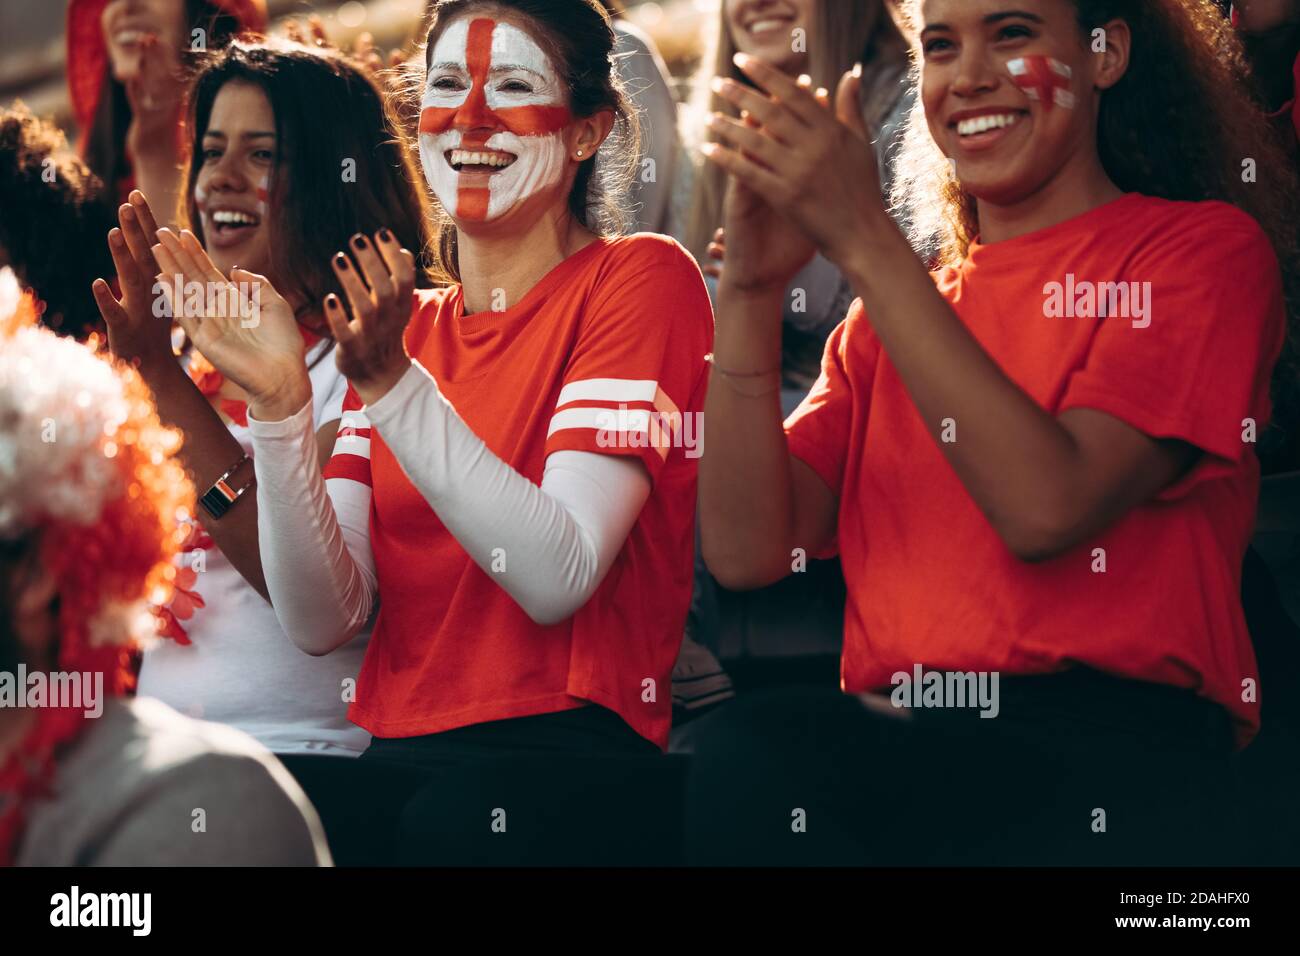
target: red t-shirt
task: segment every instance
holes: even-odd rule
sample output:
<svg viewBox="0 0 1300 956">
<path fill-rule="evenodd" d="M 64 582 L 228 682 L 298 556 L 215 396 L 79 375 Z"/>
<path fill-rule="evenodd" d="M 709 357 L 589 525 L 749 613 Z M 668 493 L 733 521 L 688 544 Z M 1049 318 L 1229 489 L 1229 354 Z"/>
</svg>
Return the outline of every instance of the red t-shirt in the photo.
<svg viewBox="0 0 1300 956">
<path fill-rule="evenodd" d="M 1259 681 L 1239 596 L 1242 561 L 1254 521 L 1260 469 L 1242 419 L 1254 418 L 1257 434 L 1269 414 L 1268 381 L 1285 333 L 1279 263 L 1255 220 L 1223 203 L 1177 203 L 1131 194 L 1056 226 L 994 245 L 974 245 L 962 265 L 934 273 L 939 290 L 971 333 L 1011 379 L 1053 415 L 1081 406 L 1105 412 L 1154 437 L 1182 439 L 1205 453 L 1187 475 L 1092 539 L 1049 561 L 1026 564 L 1011 553 L 967 493 L 918 413 L 858 302 L 827 343 L 821 379 L 785 425 L 791 452 L 813 468 L 839 497 L 838 544 L 848 588 L 841 682 L 846 692 L 886 688 L 894 673 L 915 667 L 1028 675 L 1084 664 L 1123 677 L 1192 688 L 1231 711 L 1243 744 L 1258 727 L 1258 703 L 1243 701 L 1243 680 Z M 1087 297 L 1105 282 L 1148 282 L 1144 318 L 1133 297 L 1127 317 L 1088 318 Z"/>
<path fill-rule="evenodd" d="M 415 313 L 405 335 L 407 349 L 431 374 L 466 424 L 504 461 L 539 485 L 547 456 L 560 449 L 637 456 L 654 481 L 651 496 L 609 572 L 591 599 L 569 619 L 552 626 L 538 625 L 469 557 L 407 477 L 377 430 L 367 431 L 355 390 L 348 391 L 338 446 L 325 477 L 355 479 L 373 487 L 370 535 L 377 573 L 380 608 L 348 716 L 377 737 L 414 736 L 476 723 L 564 710 L 592 702 L 616 711 L 638 734 L 665 748 L 671 723 L 670 680 L 691 596 L 698 425 L 706 384 L 704 357 L 712 345 L 712 311 L 699 268 L 681 247 L 667 237 L 644 235 L 592 243 L 560 264 L 511 309 L 464 316 L 461 286 L 418 292 Z M 610 428 L 625 428 L 621 445 Z"/>
</svg>

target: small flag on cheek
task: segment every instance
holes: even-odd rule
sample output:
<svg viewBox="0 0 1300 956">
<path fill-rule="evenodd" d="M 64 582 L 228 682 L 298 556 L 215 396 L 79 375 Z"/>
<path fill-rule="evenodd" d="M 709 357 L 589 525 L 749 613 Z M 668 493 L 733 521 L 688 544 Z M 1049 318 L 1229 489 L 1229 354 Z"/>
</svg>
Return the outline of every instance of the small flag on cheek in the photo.
<svg viewBox="0 0 1300 956">
<path fill-rule="evenodd" d="M 1076 106 L 1076 99 L 1072 89 L 1072 69 L 1066 64 L 1051 57 L 1036 55 L 1009 60 L 1007 67 L 1015 84 L 1026 92 L 1029 98 L 1043 103 L 1045 110 L 1050 110 L 1055 104 L 1071 110 Z"/>
<path fill-rule="evenodd" d="M 256 194 L 258 202 L 258 213 L 260 217 L 264 217 L 268 214 L 269 208 L 269 176 L 263 176 L 256 188 Z"/>
</svg>

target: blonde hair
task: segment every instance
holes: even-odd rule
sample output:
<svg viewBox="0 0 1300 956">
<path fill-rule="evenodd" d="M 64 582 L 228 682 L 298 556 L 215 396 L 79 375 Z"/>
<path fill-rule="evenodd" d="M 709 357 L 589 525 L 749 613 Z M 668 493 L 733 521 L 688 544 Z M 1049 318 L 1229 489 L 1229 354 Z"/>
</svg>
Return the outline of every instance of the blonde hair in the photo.
<svg viewBox="0 0 1300 956">
<path fill-rule="evenodd" d="M 909 49 L 887 0 L 862 0 L 858 2 L 816 0 L 812 21 L 808 26 L 808 72 L 815 86 L 834 91 L 841 76 L 859 62 L 863 63 L 864 114 L 879 119 L 893 105 L 899 92 L 896 81 L 906 73 Z M 693 94 L 684 116 L 683 140 L 691 149 L 694 163 L 694 147 L 705 141 L 708 116 L 714 112 L 737 116 L 735 108 L 711 91 L 709 83 L 713 76 L 729 77 L 744 84 L 748 82 L 732 62 L 737 49 L 727 24 L 725 8 L 722 3 L 693 84 Z M 715 165 L 697 163 L 685 226 L 684 244 L 701 260 L 714 233 L 721 225 L 727 176 Z"/>
</svg>

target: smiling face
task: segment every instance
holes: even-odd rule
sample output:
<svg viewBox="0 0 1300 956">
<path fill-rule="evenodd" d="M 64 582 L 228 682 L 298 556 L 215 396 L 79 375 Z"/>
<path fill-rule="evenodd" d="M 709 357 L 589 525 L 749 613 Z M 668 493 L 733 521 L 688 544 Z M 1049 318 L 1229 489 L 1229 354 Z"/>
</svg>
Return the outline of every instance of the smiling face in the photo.
<svg viewBox="0 0 1300 956">
<path fill-rule="evenodd" d="M 276 123 L 270 101 L 260 86 L 235 80 L 225 84 L 216 95 L 202 141 L 199 172 L 194 187 L 194 200 L 199 213 L 205 247 L 216 266 L 227 274 L 235 265 L 265 275 L 270 265 L 270 232 L 268 220 L 268 184 L 277 160 Z"/>
<path fill-rule="evenodd" d="M 813 16 L 813 6 L 816 0 L 725 0 L 723 12 L 732 41 L 738 51 L 757 57 L 791 75 L 807 70 L 808 54 L 796 49 L 797 45 L 805 52 L 808 44 L 796 44 L 794 30 L 803 29 L 805 38 Z M 844 0 L 827 0 L 827 2 L 844 2 Z"/>
<path fill-rule="evenodd" d="M 184 40 L 185 13 L 183 0 L 111 0 L 105 8 L 101 18 L 101 25 L 114 78 L 121 83 L 139 74 L 140 62 L 149 43 L 156 42 L 179 63 L 179 51 Z"/>
<path fill-rule="evenodd" d="M 1059 174 L 1067 165 L 1095 150 L 1099 56 L 1092 53 L 1079 29 L 1075 4 L 1065 0 L 927 0 L 923 5 L 922 47 L 924 55 L 921 89 L 929 129 L 936 143 L 952 161 L 964 189 L 980 200 L 1008 206 L 1032 195 Z"/>
<path fill-rule="evenodd" d="M 567 91 L 549 56 L 525 28 L 510 22 L 466 15 L 451 22 L 442 32 L 431 52 L 419 127 L 419 148 L 423 170 L 432 190 L 459 227 L 504 220 L 532 207 L 566 202 L 568 153 L 564 134 L 573 118 L 567 104 Z"/>
</svg>

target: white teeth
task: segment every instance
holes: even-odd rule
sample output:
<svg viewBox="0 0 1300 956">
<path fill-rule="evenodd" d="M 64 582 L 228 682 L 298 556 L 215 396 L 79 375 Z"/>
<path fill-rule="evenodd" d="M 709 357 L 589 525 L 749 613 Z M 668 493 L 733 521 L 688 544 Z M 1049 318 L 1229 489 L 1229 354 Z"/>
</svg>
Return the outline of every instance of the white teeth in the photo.
<svg viewBox="0 0 1300 956">
<path fill-rule="evenodd" d="M 115 36 L 114 40 L 117 44 L 123 46 L 137 43 L 142 39 L 143 35 L 142 31 L 131 29 L 120 30 Z"/>
<path fill-rule="evenodd" d="M 474 165 L 485 165 L 495 167 L 505 167 L 514 161 L 514 157 L 500 154 L 454 149 L 451 153 L 450 161 L 453 166 Z"/>
<path fill-rule="evenodd" d="M 1010 113 L 998 115 L 989 115 L 963 120 L 957 124 L 957 131 L 959 135 L 964 136 L 974 135 L 996 129 L 1008 127 L 1018 122 L 1020 118 L 1019 114 Z"/>
<path fill-rule="evenodd" d="M 757 33 L 766 32 L 783 29 L 786 25 L 787 21 L 779 19 L 765 19 L 751 23 L 748 28 L 750 33 Z"/>
<path fill-rule="evenodd" d="M 257 221 L 256 217 L 241 212 L 226 210 L 212 212 L 211 217 L 214 223 L 228 225 L 232 224 L 249 225 L 256 225 Z"/>
</svg>

